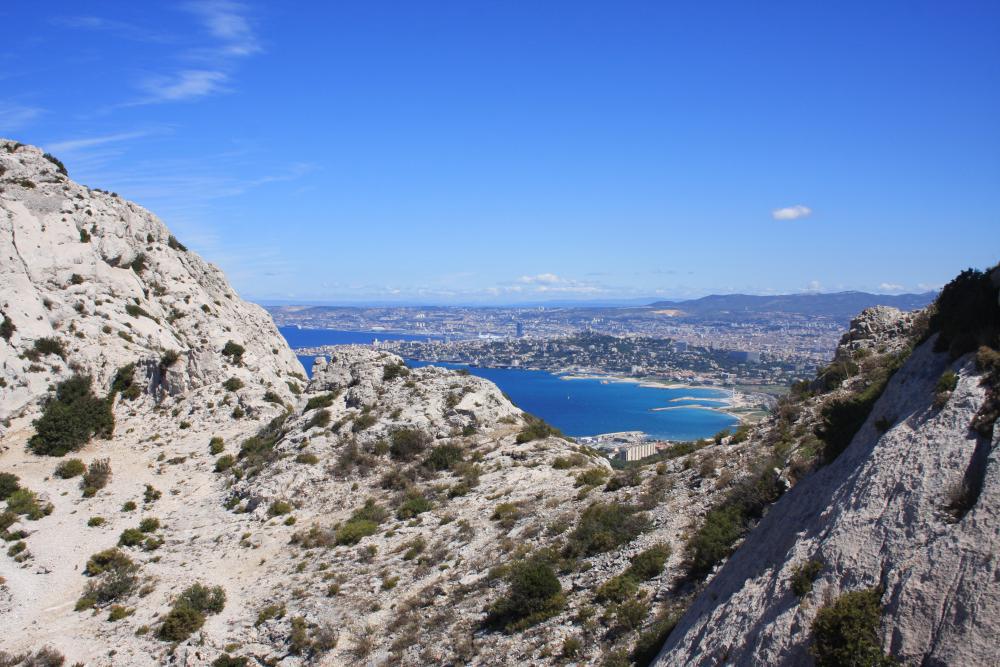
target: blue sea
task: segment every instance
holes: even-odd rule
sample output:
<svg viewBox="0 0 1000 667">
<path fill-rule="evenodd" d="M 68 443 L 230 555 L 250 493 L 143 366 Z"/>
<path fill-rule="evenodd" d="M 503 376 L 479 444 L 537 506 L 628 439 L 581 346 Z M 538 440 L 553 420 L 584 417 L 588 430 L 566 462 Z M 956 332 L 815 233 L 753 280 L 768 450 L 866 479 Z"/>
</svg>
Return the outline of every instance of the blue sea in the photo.
<svg viewBox="0 0 1000 667">
<path fill-rule="evenodd" d="M 473 374 L 494 382 L 520 408 L 538 416 L 574 437 L 621 431 L 642 431 L 653 437 L 672 440 L 685 440 L 709 437 L 722 429 L 735 426 L 738 420 L 722 413 L 692 406 L 719 407 L 729 392 L 708 388 L 687 388 L 671 389 L 645 386 L 632 382 L 605 381 L 597 379 L 567 379 L 549 372 L 508 368 L 482 368 L 435 362 L 439 367 L 466 368 Z M 308 345 L 369 344 L 374 340 L 423 340 L 427 337 L 399 334 L 311 330 L 282 327 L 281 332 L 293 348 Z M 313 357 L 299 356 L 307 371 L 311 370 Z M 432 365 L 426 362 L 407 359 L 408 366 L 417 367 Z M 675 407 L 669 410 L 653 410 L 661 407 Z"/>
</svg>

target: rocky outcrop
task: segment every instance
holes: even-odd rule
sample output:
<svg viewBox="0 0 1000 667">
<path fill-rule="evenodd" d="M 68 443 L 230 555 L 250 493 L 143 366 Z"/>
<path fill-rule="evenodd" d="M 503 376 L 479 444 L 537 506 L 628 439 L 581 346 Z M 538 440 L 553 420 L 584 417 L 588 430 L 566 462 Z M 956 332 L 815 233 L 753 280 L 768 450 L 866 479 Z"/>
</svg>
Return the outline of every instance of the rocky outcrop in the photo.
<svg viewBox="0 0 1000 667">
<path fill-rule="evenodd" d="M 986 392 L 972 354 L 950 362 L 947 354 L 933 352 L 933 338 L 918 347 L 892 379 L 848 447 L 834 462 L 810 475 L 779 500 L 689 608 L 663 648 L 656 664 L 665 665 L 791 665 L 810 664 L 811 624 L 819 608 L 845 591 L 878 588 L 884 608 L 881 632 L 883 651 L 909 665 L 985 665 L 1000 662 L 1000 652 L 994 639 L 1000 631 L 997 548 L 1000 537 L 1000 464 L 997 460 L 997 437 L 985 438 L 969 428 Z M 888 350 L 905 337 L 898 334 L 903 319 L 896 313 L 865 311 L 844 341 L 853 350 L 861 339 Z M 821 564 L 811 592 L 799 599 L 790 586 L 798 568 L 810 560 Z M 957 374 L 957 385 L 943 406 L 938 381 L 948 368 Z M 971 467 L 977 467 L 982 491 L 969 495 L 961 490 Z"/>
<path fill-rule="evenodd" d="M 0 314 L 11 324 L 11 335 L 0 340 L 0 422 L 32 411 L 54 382 L 77 372 L 92 375 L 99 391 L 106 391 L 118 368 L 135 362 L 139 373 L 137 380 L 151 397 L 178 396 L 235 376 L 261 394 L 267 388 L 286 398 L 292 396 L 286 382 L 296 375 L 303 378 L 301 366 L 264 310 L 240 299 L 220 270 L 183 246 L 153 214 L 115 195 L 76 184 L 37 148 L 0 139 Z M 63 352 L 37 354 L 34 349 L 40 340 L 57 342 Z M 221 353 L 229 341 L 241 347 L 243 354 L 226 356 Z"/>
</svg>

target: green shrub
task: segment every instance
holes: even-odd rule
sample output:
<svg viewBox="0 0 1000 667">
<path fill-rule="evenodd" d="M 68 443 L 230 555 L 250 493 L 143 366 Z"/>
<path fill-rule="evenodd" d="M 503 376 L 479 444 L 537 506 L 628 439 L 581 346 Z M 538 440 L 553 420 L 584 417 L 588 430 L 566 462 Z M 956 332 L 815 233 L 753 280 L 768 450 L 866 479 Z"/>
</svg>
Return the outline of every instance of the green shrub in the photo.
<svg viewBox="0 0 1000 667">
<path fill-rule="evenodd" d="M 558 613 L 565 605 L 565 599 L 560 582 L 550 562 L 543 557 L 535 556 L 510 565 L 506 579 L 509 589 L 506 595 L 500 598 L 489 607 L 485 624 L 489 628 L 502 629 L 510 634 L 536 624 Z"/>
<path fill-rule="evenodd" d="M 86 470 L 86 466 L 81 459 L 72 458 L 61 462 L 56 468 L 54 472 L 55 476 L 64 479 L 69 479 L 83 474 Z"/>
<path fill-rule="evenodd" d="M 109 394 L 109 398 L 113 398 L 115 394 L 121 393 L 124 399 L 131 400 L 138 398 L 142 391 L 140 387 L 134 380 L 135 368 L 135 363 L 130 363 L 117 370 L 112 382 L 111 388 Z"/>
<path fill-rule="evenodd" d="M 144 490 L 144 504 L 150 504 L 156 501 L 162 497 L 162 493 L 154 487 L 152 485 L 146 484 Z"/>
<path fill-rule="evenodd" d="M 294 510 L 293 506 L 289 502 L 282 500 L 275 500 L 270 504 L 268 511 L 268 515 L 272 517 L 288 514 Z"/>
<path fill-rule="evenodd" d="M 338 545 L 353 545 L 358 543 L 366 536 L 374 535 L 378 530 L 378 524 L 372 521 L 366 520 L 350 520 L 336 530 L 335 543 Z"/>
<path fill-rule="evenodd" d="M 16 491 L 21 488 L 18 482 L 18 476 L 11 473 L 0 472 L 0 500 L 5 500 Z"/>
<path fill-rule="evenodd" d="M 387 382 L 397 378 L 409 375 L 409 370 L 404 363 L 400 362 L 400 363 L 389 364 L 384 367 L 382 380 Z"/>
<path fill-rule="evenodd" d="M 113 548 L 93 554 L 88 561 L 84 571 L 85 575 L 92 578 L 85 587 L 84 592 L 76 606 L 77 611 L 98 606 L 103 606 L 127 597 L 133 593 L 138 584 L 138 566 L 123 551 Z"/>
<path fill-rule="evenodd" d="M 0 337 L 9 342 L 13 334 L 16 330 L 16 327 L 10 319 L 6 315 L 0 314 Z"/>
<path fill-rule="evenodd" d="M 524 412 L 523 416 L 525 423 L 525 427 L 516 435 L 516 442 L 520 444 L 552 436 L 557 437 L 563 437 L 561 431 L 543 421 L 544 420 Z"/>
<path fill-rule="evenodd" d="M 224 346 L 221 352 L 222 355 L 229 358 L 230 362 L 236 365 L 240 365 L 242 362 L 242 358 L 245 352 L 245 348 L 231 340 L 224 345 Z"/>
<path fill-rule="evenodd" d="M 109 401 L 97 398 L 92 391 L 92 379 L 88 376 L 76 375 L 58 384 L 54 397 L 47 402 L 41 416 L 33 422 L 37 433 L 29 440 L 28 447 L 34 454 L 60 456 L 84 446 L 93 436 L 110 437 L 114 428 L 114 418 Z"/>
<path fill-rule="evenodd" d="M 732 553 L 733 546 L 744 532 L 744 518 L 739 508 L 734 505 L 723 505 L 712 509 L 708 512 L 702 525 L 688 543 L 688 572 L 694 576 L 702 576 L 708 574 L 716 564 Z"/>
<path fill-rule="evenodd" d="M 587 465 L 589 462 L 589 458 L 582 454 L 576 452 L 566 456 L 560 456 L 553 460 L 552 465 L 552 469 L 561 470 Z"/>
<path fill-rule="evenodd" d="M 359 433 L 369 428 L 375 424 L 377 420 L 374 414 L 367 412 L 363 412 L 355 419 L 351 429 L 353 433 Z"/>
<path fill-rule="evenodd" d="M 450 470 L 456 464 L 464 461 L 464 453 L 462 448 L 456 445 L 446 444 L 434 447 L 424 462 L 424 466 L 431 470 L 439 471 Z"/>
<path fill-rule="evenodd" d="M 222 438 L 217 436 L 211 438 L 209 445 L 209 450 L 211 455 L 216 455 L 221 453 L 224 449 L 224 442 Z"/>
<path fill-rule="evenodd" d="M 669 545 L 661 543 L 653 546 L 641 552 L 632 558 L 630 565 L 625 574 L 634 578 L 639 581 L 644 581 L 658 576 L 662 571 L 665 564 L 671 553 L 671 549 Z"/>
<path fill-rule="evenodd" d="M 315 464 L 319 462 L 319 457 L 315 453 L 309 452 L 301 452 L 296 456 L 295 461 L 302 464 Z"/>
<path fill-rule="evenodd" d="M 326 428 L 330 423 L 331 419 L 331 415 L 330 411 L 326 409 L 323 409 L 316 412 L 307 422 L 304 427 L 304 430 L 309 430 L 313 428 Z"/>
<path fill-rule="evenodd" d="M 129 500 L 122 504 L 121 512 L 131 512 L 137 510 L 137 504 L 134 500 Z"/>
<path fill-rule="evenodd" d="M 944 371 L 938 380 L 936 387 L 936 393 L 948 393 L 952 392 L 956 389 L 958 382 L 958 375 L 952 370 L 949 369 Z"/>
<path fill-rule="evenodd" d="M 211 663 L 211 667 L 249 667 L 249 659 L 242 656 L 232 656 L 227 653 L 224 653 L 218 657 Z"/>
<path fill-rule="evenodd" d="M 863 665 L 867 667 L 886 667 L 897 663 L 884 654 L 881 647 L 879 632 L 882 611 L 881 592 L 876 588 L 844 593 L 832 603 L 824 606 L 817 613 L 812 624 L 813 640 L 812 651 L 818 667 L 840 667 L 846 665 Z"/>
<path fill-rule="evenodd" d="M 998 305 L 998 288 L 992 284 L 990 276 L 992 270 L 981 271 L 969 269 L 960 274 L 943 288 L 937 297 L 929 323 L 929 332 L 939 332 L 939 337 L 935 344 L 935 350 L 949 352 L 954 359 L 965 353 L 974 351 L 981 345 L 995 346 L 1000 335 L 1000 309 Z"/>
<path fill-rule="evenodd" d="M 514 503 L 507 502 L 498 504 L 495 508 L 490 520 L 496 521 L 506 530 L 510 530 L 522 516 L 521 507 Z"/>
<path fill-rule="evenodd" d="M 179 242 L 173 235 L 169 235 L 167 245 L 172 249 L 177 250 L 181 252 L 186 252 L 187 250 L 186 246 Z"/>
<path fill-rule="evenodd" d="M 332 405 L 338 394 L 333 392 L 313 397 L 308 400 L 303 411 L 304 412 L 319 408 L 326 408 Z"/>
<path fill-rule="evenodd" d="M 647 629 L 639 635 L 630 657 L 632 662 L 638 667 L 646 667 L 652 664 L 672 631 L 680 619 L 680 615 L 670 610 L 666 610 L 658 615 Z"/>
<path fill-rule="evenodd" d="M 136 610 L 119 605 L 112 605 L 109 611 L 109 615 L 107 619 L 110 622 L 116 622 L 125 618 L 133 614 Z"/>
<path fill-rule="evenodd" d="M 257 619 L 255 623 L 255 627 L 261 625 L 269 620 L 277 618 L 283 618 L 286 611 L 285 605 L 281 604 L 272 604 L 261 609 L 258 613 Z"/>
<path fill-rule="evenodd" d="M 610 473 L 606 469 L 594 467 L 583 471 L 576 476 L 574 485 L 577 487 L 595 487 L 605 483 Z"/>
<path fill-rule="evenodd" d="M 633 506 L 617 503 L 594 503 L 585 509 L 573 531 L 569 536 L 564 552 L 568 557 L 580 557 L 591 556 L 611 550 L 629 542 L 650 527 L 649 517 Z"/>
<path fill-rule="evenodd" d="M 793 569 L 790 583 L 793 591 L 797 597 L 802 598 L 813 590 L 813 584 L 819 575 L 823 568 L 823 563 L 815 560 L 808 560 L 798 565 Z"/>
<path fill-rule="evenodd" d="M 34 353 L 41 356 L 50 355 L 56 355 L 65 360 L 66 352 L 62 342 L 55 338 L 49 337 L 36 339 L 33 346 Z"/>
<path fill-rule="evenodd" d="M 106 458 L 102 459 L 97 459 L 91 462 L 88 467 L 87 472 L 83 474 L 80 484 L 84 497 L 92 497 L 99 490 L 105 487 L 111 478 L 112 474 L 110 459 Z"/>
<path fill-rule="evenodd" d="M 220 473 L 230 469 L 234 464 L 236 460 L 234 456 L 229 453 L 218 458 L 215 463 L 215 472 Z"/>
<path fill-rule="evenodd" d="M 145 536 L 141 530 L 137 528 L 128 528 L 121 533 L 118 542 L 118 546 L 131 547 L 139 546 L 145 538 Z"/>
<path fill-rule="evenodd" d="M 103 525 L 107 522 L 103 517 L 97 516 L 93 516 L 88 519 L 87 524 L 88 527 L 98 527 Z"/>
<path fill-rule="evenodd" d="M 633 597 L 638 591 L 638 585 L 635 579 L 624 574 L 620 574 L 613 577 L 597 588 L 596 593 L 596 599 L 600 602 L 610 601 L 619 603 Z"/>
<path fill-rule="evenodd" d="M 421 495 L 416 493 L 408 495 L 397 509 L 396 515 L 398 519 L 403 520 L 409 519 L 428 511 L 432 508 L 431 502 Z"/>
<path fill-rule="evenodd" d="M 263 396 L 263 400 L 273 404 L 282 405 L 283 401 L 280 395 L 275 392 L 271 390 L 267 390 Z"/>
<path fill-rule="evenodd" d="M 393 458 L 405 461 L 411 460 L 425 450 L 430 441 L 430 437 L 424 432 L 418 429 L 408 428 L 403 428 L 392 431 L 390 438 L 390 453 Z"/>
<path fill-rule="evenodd" d="M 25 516 L 30 520 L 38 520 L 48 515 L 52 512 L 52 508 L 51 504 L 42 504 L 34 492 L 25 488 L 20 488 L 8 496 L 7 501 L 7 510 L 16 514 Z"/>
<path fill-rule="evenodd" d="M 47 152 L 43 154 L 43 158 L 47 160 L 53 164 L 56 168 L 59 173 L 64 176 L 68 176 L 67 170 L 63 162 L 56 157 L 51 154 Z"/>
<path fill-rule="evenodd" d="M 142 519 L 139 525 L 139 530 L 144 533 L 154 532 L 160 528 L 160 522 L 158 518 L 154 517 L 147 517 Z"/>
<path fill-rule="evenodd" d="M 195 584 L 182 592 L 174 602 L 170 611 L 165 617 L 158 633 L 159 639 L 167 641 L 183 641 L 204 625 L 206 615 L 217 614 L 224 608 L 226 598 L 224 590 L 218 586 L 210 588 L 199 584 Z"/>
<path fill-rule="evenodd" d="M 234 392 L 244 387 L 243 381 L 236 377 L 231 377 L 224 382 L 223 381 L 223 386 L 227 391 Z"/>
</svg>

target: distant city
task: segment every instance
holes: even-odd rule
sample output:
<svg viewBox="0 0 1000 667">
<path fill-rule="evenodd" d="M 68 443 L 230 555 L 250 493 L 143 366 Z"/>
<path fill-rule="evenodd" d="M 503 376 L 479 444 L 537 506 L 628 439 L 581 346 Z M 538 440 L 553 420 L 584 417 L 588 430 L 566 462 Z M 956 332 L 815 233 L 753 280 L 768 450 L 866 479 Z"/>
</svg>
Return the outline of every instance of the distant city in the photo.
<svg viewBox="0 0 1000 667">
<path fill-rule="evenodd" d="M 278 326 L 387 333 L 379 346 L 407 358 L 490 367 L 519 367 L 561 372 L 592 372 L 699 384 L 732 386 L 745 385 L 777 393 L 796 380 L 812 376 L 817 366 L 827 362 L 850 317 L 867 307 L 880 304 L 909 309 L 925 306 L 934 294 L 892 296 L 847 292 L 767 297 L 740 295 L 716 296 L 684 302 L 661 302 L 635 307 L 401 307 L 273 306 L 268 308 Z M 426 340 L 390 340 L 389 334 L 426 335 Z M 322 354 L 324 348 L 301 348 L 300 354 Z"/>
</svg>

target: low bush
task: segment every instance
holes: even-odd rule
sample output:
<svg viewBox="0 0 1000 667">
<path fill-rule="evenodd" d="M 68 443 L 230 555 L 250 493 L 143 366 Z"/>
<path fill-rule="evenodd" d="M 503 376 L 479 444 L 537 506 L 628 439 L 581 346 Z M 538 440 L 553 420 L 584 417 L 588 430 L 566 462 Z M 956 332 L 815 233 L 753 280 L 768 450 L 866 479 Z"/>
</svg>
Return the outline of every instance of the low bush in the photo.
<svg viewBox="0 0 1000 667">
<path fill-rule="evenodd" d="M 541 419 L 527 413 L 523 414 L 525 425 L 516 437 L 516 442 L 520 444 L 548 437 L 563 437 L 563 434 L 556 428 L 548 424 Z"/>
<path fill-rule="evenodd" d="M 224 346 L 221 352 L 222 355 L 229 358 L 230 362 L 236 365 L 240 365 L 246 348 L 230 340 Z"/>
<path fill-rule="evenodd" d="M 975 350 L 982 345 L 995 346 L 1000 336 L 1000 309 L 998 305 L 998 287 L 992 283 L 990 275 L 995 268 L 984 271 L 969 269 L 961 273 L 941 290 L 935 302 L 929 324 L 929 333 L 937 332 L 939 336 L 935 344 L 935 351 L 948 351 L 953 358 Z"/>
<path fill-rule="evenodd" d="M 400 460 L 407 461 L 411 460 L 424 451 L 430 442 L 430 437 L 424 432 L 418 429 L 408 428 L 401 428 L 393 431 L 390 436 L 390 453 L 393 458 Z"/>
<path fill-rule="evenodd" d="M 91 497 L 97 493 L 97 491 L 105 487 L 110 480 L 112 473 L 110 459 L 105 458 L 95 460 L 90 463 L 87 470 L 82 476 L 80 484 L 84 497 Z"/>
<path fill-rule="evenodd" d="M 0 472 L 0 500 L 5 500 L 12 494 L 20 488 L 18 476 L 12 473 Z"/>
<path fill-rule="evenodd" d="M 308 400 L 304 408 L 303 412 L 307 412 L 314 409 L 330 407 L 338 395 L 336 392 L 333 392 L 313 397 Z"/>
<path fill-rule="evenodd" d="M 28 447 L 34 454 L 60 456 L 83 447 L 93 436 L 110 437 L 114 428 L 114 418 L 109 401 L 96 397 L 92 390 L 92 379 L 88 376 L 76 375 L 58 384 L 54 397 L 48 399 L 41 416 L 33 422 L 37 433 L 29 440 Z"/>
<path fill-rule="evenodd" d="M 609 551 L 629 542 L 650 527 L 650 521 L 647 515 L 634 506 L 617 503 L 594 503 L 585 509 L 573 531 L 568 537 L 564 552 L 567 557 L 586 557 Z"/>
<path fill-rule="evenodd" d="M 797 597 L 802 598 L 813 590 L 813 584 L 818 577 L 823 568 L 823 563 L 816 560 L 808 560 L 794 567 L 790 581 L 791 588 Z"/>
<path fill-rule="evenodd" d="M 139 530 L 144 533 L 150 533 L 159 530 L 160 526 L 160 522 L 158 518 L 154 517 L 147 517 L 142 519 L 139 525 Z"/>
<path fill-rule="evenodd" d="M 50 355 L 55 355 L 65 360 L 66 351 L 61 341 L 55 338 L 49 337 L 35 339 L 33 346 L 33 350 L 36 354 L 41 356 Z"/>
<path fill-rule="evenodd" d="M 401 520 L 406 520 L 428 511 L 432 508 L 431 502 L 422 495 L 416 492 L 410 492 L 396 510 L 396 517 Z"/>
<path fill-rule="evenodd" d="M 133 547 L 141 545 L 145 537 L 142 531 L 138 528 L 127 528 L 119 535 L 118 546 Z"/>
<path fill-rule="evenodd" d="M 74 458 L 60 462 L 54 471 L 54 475 L 63 479 L 69 479 L 84 474 L 86 467 L 82 460 Z"/>
<path fill-rule="evenodd" d="M 306 423 L 303 430 L 309 430 L 313 428 L 324 428 L 330 424 L 331 419 L 331 415 L 330 411 L 326 409 L 323 409 L 316 412 Z"/>
<path fill-rule="evenodd" d="M 887 667 L 897 663 L 882 652 L 879 633 L 882 610 L 880 589 L 872 588 L 843 594 L 831 604 L 824 605 L 817 613 L 812 623 L 813 643 L 811 649 L 818 667 L 840 667 L 844 665 L 864 665 L 868 667 Z"/>
<path fill-rule="evenodd" d="M 109 400 L 119 393 L 125 400 L 133 400 L 141 395 L 142 390 L 138 383 L 135 382 L 135 363 L 130 363 L 117 370 L 112 382 L 111 388 L 109 394 Z"/>
<path fill-rule="evenodd" d="M 221 453 L 224 449 L 224 442 L 222 438 L 217 436 L 211 438 L 209 445 L 209 451 L 211 455 L 217 455 Z"/>
<path fill-rule="evenodd" d="M 9 318 L 5 314 L 0 314 L 0 337 L 9 342 L 13 334 L 17 328 Z"/>
<path fill-rule="evenodd" d="M 25 516 L 30 520 L 37 520 L 52 513 L 53 508 L 51 504 L 41 502 L 33 491 L 25 488 L 20 488 L 8 496 L 7 501 L 7 510 L 16 514 Z"/>
<path fill-rule="evenodd" d="M 294 510 L 293 506 L 288 502 L 284 500 L 274 500 L 268 508 L 268 515 L 272 517 L 288 514 Z"/>
<path fill-rule="evenodd" d="M 424 462 L 424 467 L 436 471 L 440 471 L 451 470 L 455 465 L 464 461 L 464 451 L 460 446 L 449 444 L 434 447 Z"/>
<path fill-rule="evenodd" d="M 243 381 L 236 377 L 231 377 L 223 382 L 223 386 L 227 391 L 232 392 L 237 391 L 245 386 Z"/>
<path fill-rule="evenodd" d="M 586 470 L 580 473 L 576 476 L 574 485 L 577 487 L 595 487 L 605 483 L 610 473 L 606 469 L 594 467 Z"/>
<path fill-rule="evenodd" d="M 183 641 L 204 625 L 206 615 L 218 614 L 223 610 L 226 599 L 225 591 L 220 586 L 210 587 L 197 583 L 184 590 L 176 599 L 170 611 L 163 620 L 158 633 L 159 639 L 167 641 Z"/>
<path fill-rule="evenodd" d="M 383 381 L 391 381 L 397 378 L 409 375 L 409 370 L 404 363 L 400 362 L 401 363 L 388 364 L 384 367 L 383 374 Z"/>
<path fill-rule="evenodd" d="M 506 577 L 508 593 L 489 606 L 484 624 L 489 628 L 503 630 L 509 633 L 519 631 L 536 624 L 558 613 L 565 605 L 565 599 L 560 582 L 550 561 L 538 555 L 513 563 L 510 567 Z"/>
<path fill-rule="evenodd" d="M 83 574 L 93 578 L 85 586 L 83 594 L 76 604 L 76 611 L 97 607 L 102 607 L 130 596 L 138 586 L 138 565 L 134 563 L 128 555 L 117 549 L 113 548 L 91 555 Z"/>
<path fill-rule="evenodd" d="M 490 520 L 496 521 L 506 530 L 510 530 L 522 516 L 521 507 L 515 503 L 505 502 L 497 505 L 494 510 Z"/>
<path fill-rule="evenodd" d="M 388 518 L 388 512 L 370 499 L 363 506 L 354 512 L 349 520 L 336 531 L 334 540 L 337 545 L 352 545 L 356 544 L 365 537 L 375 534 L 378 530 L 378 526 Z"/>
<path fill-rule="evenodd" d="M 230 454 L 226 454 L 217 459 L 214 466 L 215 472 L 220 473 L 230 469 L 235 464 L 236 460 L 234 456 Z"/>
</svg>

